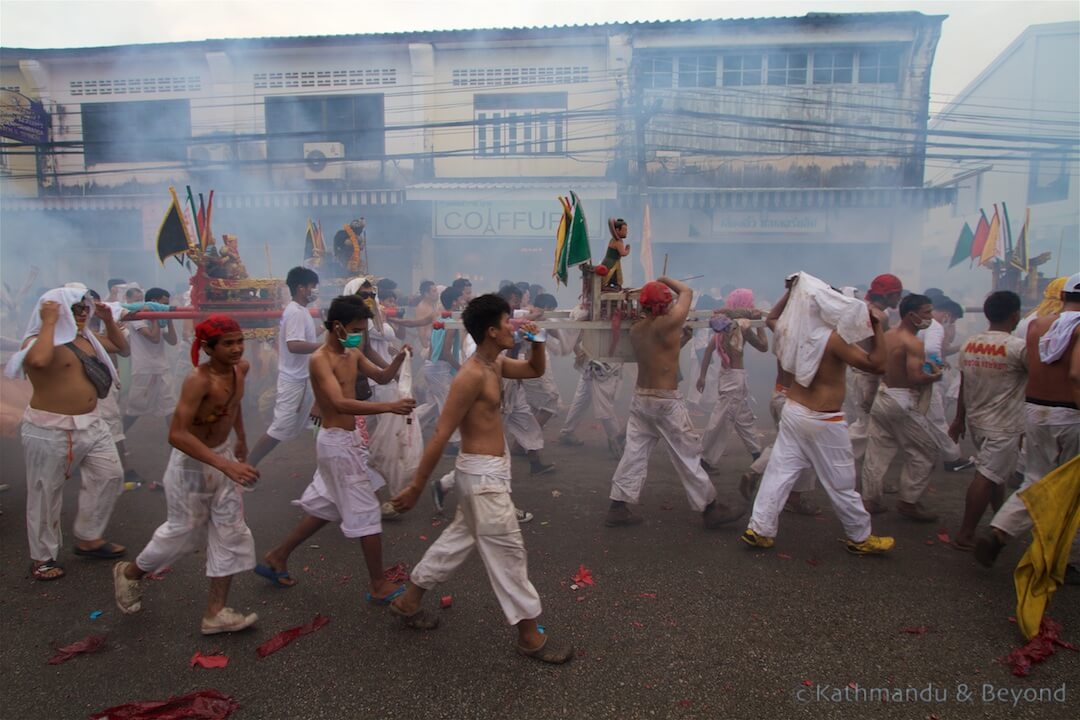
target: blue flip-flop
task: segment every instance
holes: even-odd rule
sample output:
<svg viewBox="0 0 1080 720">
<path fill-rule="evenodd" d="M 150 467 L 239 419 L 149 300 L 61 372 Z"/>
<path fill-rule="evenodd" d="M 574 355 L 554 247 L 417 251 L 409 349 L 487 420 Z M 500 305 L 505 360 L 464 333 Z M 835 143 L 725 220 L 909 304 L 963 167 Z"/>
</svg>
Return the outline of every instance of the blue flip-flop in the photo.
<svg viewBox="0 0 1080 720">
<path fill-rule="evenodd" d="M 389 606 L 394 599 L 404 593 L 406 589 L 406 585 L 402 584 L 392 593 L 382 598 L 376 598 L 369 593 L 367 593 L 365 597 L 367 602 L 378 606 Z"/>
<path fill-rule="evenodd" d="M 255 573 L 271 582 L 275 587 L 286 588 L 293 587 L 294 584 L 287 584 L 280 581 L 283 579 L 292 579 L 288 571 L 276 571 L 267 565 L 258 564 L 254 570 Z"/>
</svg>

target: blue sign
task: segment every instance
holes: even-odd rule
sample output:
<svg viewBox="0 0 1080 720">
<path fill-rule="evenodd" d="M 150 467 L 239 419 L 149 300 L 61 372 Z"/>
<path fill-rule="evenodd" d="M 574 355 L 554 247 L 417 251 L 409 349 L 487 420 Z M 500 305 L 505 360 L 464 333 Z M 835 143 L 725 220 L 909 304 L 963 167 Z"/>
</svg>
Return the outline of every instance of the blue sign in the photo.
<svg viewBox="0 0 1080 720">
<path fill-rule="evenodd" d="M 33 145 L 46 143 L 48 139 L 50 119 L 42 104 L 20 93 L 2 89 L 0 93 L 0 136 L 23 143 Z"/>
</svg>

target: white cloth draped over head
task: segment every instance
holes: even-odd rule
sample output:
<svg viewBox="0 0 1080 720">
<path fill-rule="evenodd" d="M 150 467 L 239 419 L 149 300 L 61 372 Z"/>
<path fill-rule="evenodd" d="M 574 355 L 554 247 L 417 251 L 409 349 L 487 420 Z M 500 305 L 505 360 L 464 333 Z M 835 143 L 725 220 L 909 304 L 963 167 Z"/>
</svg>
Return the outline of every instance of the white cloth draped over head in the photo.
<svg viewBox="0 0 1080 720">
<path fill-rule="evenodd" d="M 5 369 L 5 375 L 14 378 L 23 376 L 22 365 L 30 349 L 36 341 L 36 337 L 40 332 L 42 325 L 40 314 L 42 304 L 48 300 L 59 304 L 59 314 L 54 330 L 54 346 L 61 346 L 73 341 L 79 332 L 71 309 L 71 305 L 86 301 L 90 308 L 87 325 L 94 314 L 94 306 L 87 294 L 86 288 L 57 288 L 47 292 L 39 298 L 22 339 L 35 338 L 24 348 L 12 357 Z M 119 381 L 115 368 L 104 348 L 95 336 L 85 326 L 81 334 L 91 343 L 96 355 L 109 369 L 115 383 Z"/>
<path fill-rule="evenodd" d="M 1048 330 L 1039 340 L 1039 351 L 1041 361 L 1047 365 L 1060 359 L 1065 352 L 1077 327 L 1080 326 L 1080 311 L 1066 311 L 1060 313 L 1059 317 L 1053 322 Z"/>
<path fill-rule="evenodd" d="M 814 276 L 801 272 L 789 296 L 787 304 L 776 325 L 774 350 L 783 369 L 793 374 L 797 383 L 805 387 L 809 386 L 817 373 L 830 335 L 835 330 L 846 343 L 858 342 L 873 335 L 868 308 L 863 301 L 845 296 Z"/>
</svg>

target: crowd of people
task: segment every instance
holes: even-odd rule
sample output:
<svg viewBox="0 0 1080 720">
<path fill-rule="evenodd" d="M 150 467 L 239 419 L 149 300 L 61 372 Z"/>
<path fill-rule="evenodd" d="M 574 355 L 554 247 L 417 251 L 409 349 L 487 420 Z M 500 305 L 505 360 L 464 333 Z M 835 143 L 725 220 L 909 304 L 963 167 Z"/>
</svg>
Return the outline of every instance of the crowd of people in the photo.
<svg viewBox="0 0 1080 720">
<path fill-rule="evenodd" d="M 580 376 L 555 442 L 579 447 L 581 426 L 590 410 L 617 462 L 604 524 L 617 527 L 643 523 L 638 506 L 653 449 L 662 442 L 686 496 L 708 530 L 728 526 L 750 513 L 740 542 L 758 551 L 774 547 L 783 513 L 820 514 L 808 493 L 820 484 L 843 528 L 849 553 L 867 555 L 893 552 L 895 539 L 872 534 L 872 516 L 888 511 L 885 495 L 896 493 L 895 513 L 913 522 L 937 522 L 939 515 L 925 497 L 934 468 L 974 471 L 953 545 L 989 567 L 1007 543 L 1023 540 L 1033 523 L 1021 492 L 1080 454 L 1080 273 L 1049 284 L 1044 302 L 1023 318 L 1019 296 L 1000 290 L 984 298 L 985 329 L 961 340 L 955 326 L 964 309 L 937 289 L 912 294 L 890 273 L 872 279 L 863 298 L 855 288 L 837 289 L 804 272 L 786 278 L 782 297 L 769 309 L 757 308 L 751 290 L 733 287 L 722 300 L 698 297 L 685 283 L 662 276 L 639 289 L 640 315 L 628 329 L 638 373 L 624 424 L 617 412 L 624 366 L 591 356 L 579 332 L 544 326 L 558 302 L 540 286 L 504 281 L 496 292 L 477 295 L 466 277 L 443 286 L 426 279 L 409 298 L 388 278 L 358 277 L 327 303 L 318 303 L 319 275 L 299 266 L 286 276 L 290 298 L 278 327 L 273 420 L 249 451 L 244 423 L 245 389 L 253 375 L 240 323 L 223 313 L 190 322 L 130 315 L 145 310 L 168 311 L 173 299 L 166 290 L 110 279 L 105 298 L 78 281 L 42 294 L 6 368 L 9 376 L 26 376 L 34 389 L 20 427 L 26 462 L 27 528 L 33 577 L 44 582 L 62 578 L 60 516 L 63 485 L 78 470 L 81 485 L 73 530 L 76 555 L 112 560 L 116 603 L 125 614 L 140 611 L 142 581 L 205 545 L 210 591 L 200 630 L 205 634 L 240 631 L 258 619 L 227 606 L 231 578 L 252 571 L 277 586 L 291 587 L 288 556 L 328 522 L 359 542 L 369 577 L 368 602 L 385 607 L 411 629 L 433 630 L 439 618 L 423 608 L 424 593 L 447 581 L 476 549 L 523 656 L 558 664 L 573 657 L 571 643 L 540 631 L 541 600 L 529 579 L 521 525 L 534 516 L 511 501 L 510 455 L 526 456 L 531 479 L 560 470 L 544 459 L 544 428 L 562 409 L 551 360 L 566 356 Z M 145 486 L 164 491 L 168 517 L 132 561 L 125 546 L 106 539 L 110 514 L 122 490 L 142 482 L 138 469 L 129 466 L 124 433 L 144 415 L 163 421 L 172 450 L 164 476 Z M 264 458 L 317 426 L 311 482 L 295 502 L 303 514 L 297 526 L 259 560 L 241 496 L 257 483 Z M 381 524 L 413 509 L 426 493 L 439 513 L 452 493 L 458 499 L 453 519 L 401 585 L 385 578 Z M 751 405 L 747 366 L 771 351 L 777 374 L 769 408 L 778 433 L 766 446 Z M 733 430 L 750 456 L 743 476 L 720 487 L 739 491 L 723 503 L 715 482 Z M 129 358 L 130 376 L 122 404 L 117 357 Z M 695 363 L 687 379 L 679 369 L 683 347 L 692 343 Z M 1080 556 L 1075 540 L 1065 581 L 1078 582 Z M 444 455 L 454 456 L 454 471 L 437 477 L 435 469 Z M 693 309 L 706 311 L 707 328 L 689 329 Z M 692 413 L 712 399 L 712 411 L 696 427 Z M 190 364 L 177 384 L 174 369 L 180 355 Z M 899 454 L 903 461 L 894 487 L 890 467 Z M 388 444 L 405 452 L 375 453 L 372 446 Z M 975 451 L 963 458 L 960 442 L 966 436 Z M 988 507 L 994 512 L 988 528 L 978 531 Z"/>
</svg>

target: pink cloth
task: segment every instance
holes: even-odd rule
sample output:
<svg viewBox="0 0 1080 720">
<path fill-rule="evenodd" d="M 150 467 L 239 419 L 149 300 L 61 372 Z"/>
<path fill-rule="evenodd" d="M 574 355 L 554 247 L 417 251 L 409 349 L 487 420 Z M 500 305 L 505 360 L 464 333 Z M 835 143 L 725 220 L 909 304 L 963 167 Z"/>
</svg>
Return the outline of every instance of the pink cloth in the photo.
<svg viewBox="0 0 1080 720">
<path fill-rule="evenodd" d="M 754 297 L 752 289 L 743 288 L 739 288 L 728 294 L 725 304 L 727 308 L 738 309 L 752 309 L 754 305 Z"/>
</svg>

